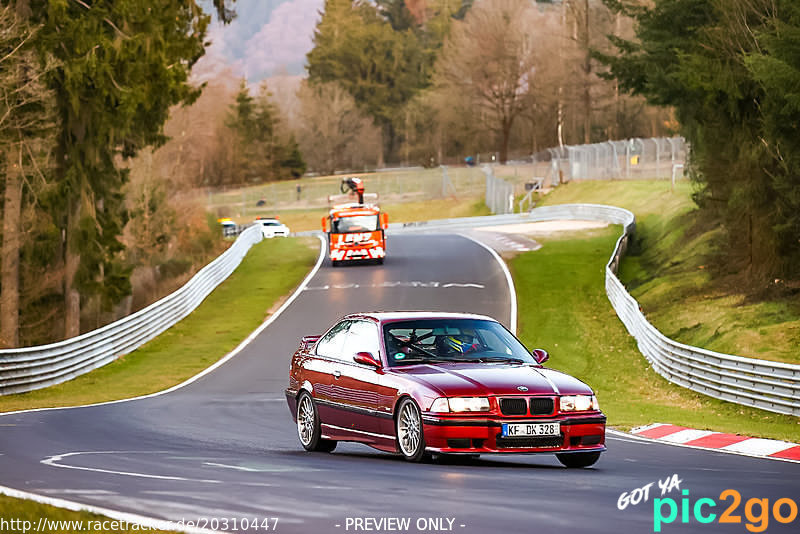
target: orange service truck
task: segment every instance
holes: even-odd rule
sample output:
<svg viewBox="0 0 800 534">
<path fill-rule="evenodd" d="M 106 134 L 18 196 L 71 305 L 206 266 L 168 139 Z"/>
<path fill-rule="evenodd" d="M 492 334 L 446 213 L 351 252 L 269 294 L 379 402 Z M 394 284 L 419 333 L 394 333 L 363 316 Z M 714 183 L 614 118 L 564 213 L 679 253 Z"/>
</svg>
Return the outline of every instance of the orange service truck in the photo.
<svg viewBox="0 0 800 534">
<path fill-rule="evenodd" d="M 329 253 L 333 266 L 338 266 L 345 262 L 369 260 L 382 264 L 386 255 L 386 246 L 385 231 L 388 226 L 388 217 L 386 213 L 382 213 L 377 205 L 364 204 L 364 183 L 358 178 L 345 178 L 342 183 L 343 193 L 348 187 L 357 196 L 358 202 L 336 205 L 332 207 L 328 215 L 322 219 L 322 228 L 328 237 Z"/>
</svg>

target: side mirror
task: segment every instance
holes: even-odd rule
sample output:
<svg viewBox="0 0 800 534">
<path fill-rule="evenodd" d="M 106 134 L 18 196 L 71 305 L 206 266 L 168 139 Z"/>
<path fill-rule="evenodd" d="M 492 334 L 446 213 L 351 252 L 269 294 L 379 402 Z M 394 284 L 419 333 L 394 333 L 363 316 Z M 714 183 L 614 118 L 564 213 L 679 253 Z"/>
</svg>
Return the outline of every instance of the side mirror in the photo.
<svg viewBox="0 0 800 534">
<path fill-rule="evenodd" d="M 388 214 L 384 212 L 380 213 L 380 218 L 381 228 L 385 230 L 388 229 Z"/>
<path fill-rule="evenodd" d="M 379 370 L 382 366 L 381 363 L 374 357 L 372 353 L 368 352 L 358 352 L 353 358 L 355 362 L 373 367 Z"/>
<path fill-rule="evenodd" d="M 548 352 L 543 349 L 537 349 L 532 350 L 532 355 L 537 362 L 537 363 L 542 364 L 548 360 L 549 356 Z"/>
<path fill-rule="evenodd" d="M 329 231 L 328 222 L 328 217 L 323 216 L 321 221 L 322 231 L 326 233 Z"/>
</svg>

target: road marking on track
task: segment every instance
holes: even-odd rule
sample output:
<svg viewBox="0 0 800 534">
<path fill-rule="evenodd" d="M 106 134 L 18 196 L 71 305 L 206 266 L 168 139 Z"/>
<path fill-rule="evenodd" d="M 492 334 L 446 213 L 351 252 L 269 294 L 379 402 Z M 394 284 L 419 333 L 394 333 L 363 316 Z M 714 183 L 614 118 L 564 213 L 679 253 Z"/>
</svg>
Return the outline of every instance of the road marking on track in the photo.
<svg viewBox="0 0 800 534">
<path fill-rule="evenodd" d="M 213 462 L 203 462 L 203 466 L 204 465 L 229 469 L 240 471 L 251 472 L 264 472 L 263 470 L 250 468 L 239 466 L 224 464 Z"/>
<path fill-rule="evenodd" d="M 319 286 L 308 286 L 303 291 L 320 291 L 350 289 L 373 288 L 466 288 L 485 289 L 485 285 L 474 283 L 460 283 L 432 281 L 425 282 L 421 281 L 389 281 L 381 283 L 363 284 L 354 283 L 346 284 L 334 284 Z"/>
<path fill-rule="evenodd" d="M 510 300 L 510 321 L 509 328 L 512 333 L 516 335 L 517 329 L 517 300 L 515 286 L 510 272 L 505 262 L 494 249 L 478 240 L 466 234 L 458 234 L 463 237 L 472 241 L 487 250 L 499 264 L 505 276 L 509 292 Z"/>
<path fill-rule="evenodd" d="M 0 493 L 9 497 L 29 500 L 56 507 L 73 511 L 84 511 L 105 516 L 116 520 L 139 525 L 155 530 L 186 532 L 190 534 L 217 534 L 218 531 L 187 526 L 169 521 L 115 510 L 37 494 L 22 491 L 11 488 L 0 486 Z"/>
<path fill-rule="evenodd" d="M 606 429 L 606 434 L 612 436 L 607 439 L 641 444 L 645 443 L 688 448 L 755 458 L 777 461 L 800 463 L 795 453 L 800 453 L 800 445 L 786 442 L 779 442 L 775 440 L 764 440 L 757 438 L 750 438 L 739 436 L 740 440 L 733 444 L 719 448 L 699 445 L 712 438 L 719 433 L 711 432 L 699 438 L 685 442 L 675 442 L 658 438 L 652 438 L 610 429 Z M 781 447 L 777 449 L 777 445 L 769 445 L 760 449 L 756 447 L 752 448 L 742 444 L 747 441 L 768 442 L 775 444 L 780 443 Z M 632 430 L 633 432 L 654 429 L 661 425 L 657 424 Z M 686 430 L 676 426 L 680 431 Z"/>
<path fill-rule="evenodd" d="M 90 467 L 72 465 L 60 463 L 65 458 L 83 455 L 103 455 L 126 454 L 165 454 L 167 451 L 82 451 L 50 456 L 40 461 L 42 464 L 54 467 L 116 475 L 152 479 L 176 481 L 195 482 L 214 484 L 220 484 L 224 482 L 218 480 L 202 479 L 197 479 L 165 475 L 158 475 L 136 472 L 130 472 Z"/>
<path fill-rule="evenodd" d="M 684 443 L 705 437 L 713 433 L 714 432 L 690 429 L 686 429 L 664 437 L 664 441 L 676 443 Z"/>
</svg>

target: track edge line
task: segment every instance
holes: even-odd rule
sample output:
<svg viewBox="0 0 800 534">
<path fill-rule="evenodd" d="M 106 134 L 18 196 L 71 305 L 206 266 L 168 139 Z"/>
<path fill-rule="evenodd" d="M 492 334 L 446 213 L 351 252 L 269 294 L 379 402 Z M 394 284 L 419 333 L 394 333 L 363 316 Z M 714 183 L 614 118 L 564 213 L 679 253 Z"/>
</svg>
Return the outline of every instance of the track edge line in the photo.
<svg viewBox="0 0 800 534">
<path fill-rule="evenodd" d="M 0 417 L 18 414 L 49 411 L 76 409 L 124 403 L 156 397 L 170 393 L 189 385 L 217 369 L 232 359 L 280 316 L 289 306 L 305 289 L 310 281 L 318 272 L 325 258 L 325 239 L 320 235 L 316 235 L 320 242 L 320 248 L 316 264 L 286 301 L 271 315 L 232 350 L 213 364 L 181 383 L 161 391 L 129 398 L 82 405 L 27 409 L 0 413 Z"/>
<path fill-rule="evenodd" d="M 42 495 L 18 490 L 4 486 L 0 486 L 0 494 L 8 497 L 29 500 L 54 507 L 77 512 L 84 511 L 105 516 L 113 519 L 154 529 L 183 532 L 191 534 L 216 534 L 222 531 L 218 531 L 188 526 L 175 522 L 115 510 Z"/>
<path fill-rule="evenodd" d="M 503 273 L 505 276 L 510 296 L 510 331 L 516 336 L 517 332 L 518 314 L 517 298 L 515 285 L 509 269 L 505 261 L 498 253 L 498 252 L 486 244 L 475 238 L 467 234 L 461 233 L 460 235 L 472 241 L 487 250 L 499 264 Z"/>
</svg>

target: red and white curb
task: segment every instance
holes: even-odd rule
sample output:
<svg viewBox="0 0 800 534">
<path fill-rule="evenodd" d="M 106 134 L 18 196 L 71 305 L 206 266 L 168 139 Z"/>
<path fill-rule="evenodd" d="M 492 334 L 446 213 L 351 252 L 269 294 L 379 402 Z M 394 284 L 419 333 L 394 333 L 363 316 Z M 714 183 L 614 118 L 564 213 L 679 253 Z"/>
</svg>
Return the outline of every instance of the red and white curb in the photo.
<svg viewBox="0 0 800 534">
<path fill-rule="evenodd" d="M 636 436 L 673 444 L 745 455 L 750 456 L 795 461 L 800 462 L 800 444 L 782 441 L 744 436 L 703 430 L 699 430 L 663 423 L 657 423 L 632 429 L 630 433 Z"/>
</svg>

